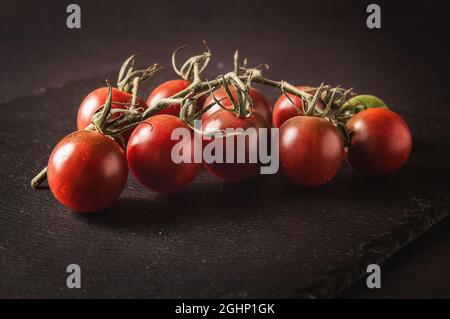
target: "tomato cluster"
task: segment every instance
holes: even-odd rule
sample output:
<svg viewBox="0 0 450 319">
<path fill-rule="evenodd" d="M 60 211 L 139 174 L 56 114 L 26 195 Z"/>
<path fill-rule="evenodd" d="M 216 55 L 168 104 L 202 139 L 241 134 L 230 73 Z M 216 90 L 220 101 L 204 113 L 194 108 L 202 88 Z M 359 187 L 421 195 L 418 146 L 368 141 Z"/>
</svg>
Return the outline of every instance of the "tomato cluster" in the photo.
<svg viewBox="0 0 450 319">
<path fill-rule="evenodd" d="M 229 129 L 253 129 L 279 130 L 279 157 L 281 172 L 295 184 L 305 187 L 316 187 L 327 183 L 336 176 L 345 160 L 362 175 L 375 176 L 392 174 L 405 164 L 412 149 L 412 136 L 406 123 L 398 114 L 393 112 L 378 98 L 368 95 L 353 96 L 346 90 L 328 87 L 294 86 L 264 78 L 259 70 L 235 66 L 235 71 L 209 82 L 202 82 L 199 77 L 199 63 L 208 64 L 209 52 L 189 59 L 181 69 L 174 68 L 182 78 L 164 82 L 150 92 L 146 101 L 137 95 L 139 82 L 149 77 L 149 69 L 142 71 L 128 70 L 130 59 L 120 72 L 118 86 L 113 89 L 110 85 L 93 90 L 83 99 L 78 109 L 77 122 L 78 131 L 63 138 L 56 146 L 51 154 L 46 172 L 50 188 L 56 198 L 65 206 L 77 212 L 99 211 L 109 206 L 119 197 L 125 186 L 129 170 L 138 182 L 152 191 L 170 193 L 181 191 L 194 180 L 203 166 L 214 176 L 225 182 L 238 182 L 251 179 L 260 173 L 261 162 L 238 162 L 237 136 L 224 133 Z M 216 138 L 221 138 L 224 144 L 223 160 L 217 162 L 197 161 L 194 157 L 196 139 L 205 149 Z M 191 132 L 181 149 L 190 151 L 191 160 L 186 162 L 174 162 L 172 155 L 174 148 L 179 141 L 171 138 L 176 128 Z M 276 87 L 283 91 L 272 109 L 263 93 L 251 86 L 251 81 Z M 255 140 L 245 139 L 245 159 L 258 150 Z M 202 119 L 200 127 L 194 128 L 194 119 Z M 221 132 L 218 137 L 210 138 L 209 132 Z M 224 161 L 227 157 L 235 158 L 233 162 Z M 39 184 L 34 180 L 31 185 Z"/>
</svg>

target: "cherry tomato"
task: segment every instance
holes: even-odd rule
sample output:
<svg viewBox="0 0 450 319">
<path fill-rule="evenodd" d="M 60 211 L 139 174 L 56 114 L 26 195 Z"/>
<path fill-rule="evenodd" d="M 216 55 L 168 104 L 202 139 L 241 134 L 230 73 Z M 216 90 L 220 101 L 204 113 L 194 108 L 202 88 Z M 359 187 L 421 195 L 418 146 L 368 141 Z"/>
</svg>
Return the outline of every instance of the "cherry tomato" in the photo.
<svg viewBox="0 0 450 319">
<path fill-rule="evenodd" d="M 150 118 L 136 127 L 131 136 L 127 148 L 127 157 L 129 166 L 132 173 L 136 180 L 146 187 L 154 191 L 169 193 L 178 192 L 187 186 L 190 182 L 194 180 L 201 168 L 201 163 L 194 163 L 194 132 L 181 120 L 173 115 L 161 114 Z M 185 128 L 190 132 L 191 138 L 188 144 L 182 144 L 186 148 L 191 148 L 191 163 L 175 163 L 172 159 L 171 153 L 174 146 L 178 143 L 188 143 L 171 139 L 172 132 L 178 128 Z"/>
<path fill-rule="evenodd" d="M 325 119 L 317 117 L 305 116 L 296 116 L 283 123 L 280 129 L 279 146 L 281 169 L 284 174 L 298 185 L 308 187 L 314 187 L 322 185 L 330 181 L 338 172 L 343 161 L 344 145 L 343 139 L 339 131 L 332 123 Z"/>
<path fill-rule="evenodd" d="M 168 98 L 177 93 L 187 88 L 192 83 L 188 81 L 181 79 L 175 79 L 177 80 L 172 80 L 162 83 L 151 92 L 147 99 L 147 104 L 150 108 L 152 105 L 152 103 L 156 103 L 160 100 L 164 98 Z M 156 114 L 166 114 L 173 115 L 178 117 L 180 112 L 180 104 L 172 104 L 167 107 Z M 200 98 L 198 102 L 199 106 L 205 100 Z"/>
<path fill-rule="evenodd" d="M 348 152 L 348 160 L 352 167 L 362 174 L 376 176 L 392 174 L 405 164 L 408 158 L 412 148 L 412 139 L 410 131 L 405 121 L 397 114 L 385 108 L 372 108 L 361 111 L 351 118 L 346 124 L 351 140 Z"/>
<path fill-rule="evenodd" d="M 205 167 L 211 174 L 224 181 L 229 182 L 235 182 L 250 179 L 258 174 L 260 165 L 258 162 L 254 163 L 250 163 L 249 159 L 252 154 L 257 154 L 257 143 L 253 144 L 248 136 L 245 139 L 245 163 L 237 163 L 238 153 L 238 137 L 236 135 L 223 138 L 223 145 L 223 154 L 222 159 L 223 163 L 204 163 Z M 242 128 L 244 130 L 254 127 L 257 131 L 260 128 L 267 128 L 266 122 L 260 113 L 254 113 L 244 118 L 240 118 L 233 113 L 226 110 L 221 109 L 208 116 L 202 123 L 202 128 L 204 132 L 210 132 L 225 131 L 227 128 L 232 129 Z M 234 163 L 226 163 L 226 147 L 228 143 L 233 143 L 234 147 Z M 214 139 L 204 139 L 204 148 Z"/>
<path fill-rule="evenodd" d="M 299 115 L 303 115 L 306 111 L 303 106 L 302 100 L 298 97 L 292 94 L 287 93 L 288 97 L 284 93 L 279 97 L 274 106 L 273 113 L 273 121 L 274 127 L 279 128 L 286 121 L 291 118 Z M 325 107 L 322 101 L 318 100 L 316 106 L 319 110 L 323 110 Z M 309 89 L 312 87 L 306 86 L 298 86 L 297 89 L 304 91 Z"/>
<path fill-rule="evenodd" d="M 86 96 L 81 103 L 78 110 L 77 119 L 77 130 L 84 130 L 91 122 L 93 116 L 98 109 L 106 102 L 108 94 L 108 87 L 102 87 L 93 91 Z M 132 99 L 132 94 L 124 92 L 116 88 L 112 88 L 112 102 L 111 109 L 124 109 L 130 106 L 123 103 L 131 103 Z M 138 108 L 146 109 L 148 107 L 141 98 L 137 98 Z M 129 137 L 132 131 L 132 129 L 125 131 L 122 135 L 126 141 Z M 114 117 L 117 117 L 121 114 L 117 113 Z"/>
<path fill-rule="evenodd" d="M 92 212 L 102 210 L 114 202 L 120 195 L 127 181 L 128 169 L 124 150 L 111 138 L 95 131 L 85 130 L 72 133 L 61 140 L 54 149 L 49 159 L 47 175 L 49 186 L 55 197 L 65 206 L 77 212 Z"/>
<path fill-rule="evenodd" d="M 263 94 L 258 90 L 254 88 L 250 88 L 250 92 L 249 94 L 252 100 L 253 106 L 252 111 L 260 114 L 266 122 L 269 127 L 271 126 L 272 122 L 272 111 L 269 103 Z M 212 93 L 217 98 L 223 106 L 228 109 L 232 109 L 233 105 L 231 101 L 228 96 L 224 87 L 220 87 Z M 217 111 L 223 109 L 218 105 L 214 105 L 202 116 L 202 120 L 206 119 L 210 115 Z M 214 102 L 214 99 L 210 94 L 205 101 L 203 107 L 207 106 Z M 237 96 L 236 92 L 235 87 L 230 85 L 230 91 L 234 99 L 237 101 Z"/>
</svg>

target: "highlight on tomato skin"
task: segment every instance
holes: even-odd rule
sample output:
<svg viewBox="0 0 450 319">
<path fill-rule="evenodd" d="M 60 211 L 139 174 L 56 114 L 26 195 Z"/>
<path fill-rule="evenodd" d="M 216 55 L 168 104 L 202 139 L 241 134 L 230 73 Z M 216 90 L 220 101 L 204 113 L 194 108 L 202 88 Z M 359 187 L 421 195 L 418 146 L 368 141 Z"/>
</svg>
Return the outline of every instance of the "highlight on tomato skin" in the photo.
<svg viewBox="0 0 450 319">
<path fill-rule="evenodd" d="M 191 158 L 191 163 L 174 163 L 171 156 L 172 148 L 181 141 L 171 139 L 172 132 L 178 128 L 184 128 L 192 133 L 190 145 L 182 145 L 187 148 L 191 147 L 191 156 L 194 156 L 194 133 L 182 120 L 175 116 L 166 114 L 161 114 L 148 118 L 145 122 L 138 125 L 131 135 L 127 148 L 127 156 L 128 164 L 134 178 L 145 187 L 156 192 L 170 193 L 179 192 L 189 185 L 195 178 L 198 174 L 202 166 L 202 163 L 195 163 L 194 158 Z"/>
<path fill-rule="evenodd" d="M 121 194 L 126 184 L 128 173 L 128 167 L 124 150 L 111 138 L 98 132 L 89 130 L 85 130 L 72 133 L 63 138 L 55 147 L 49 159 L 47 175 L 49 187 L 56 199 L 62 204 L 73 211 L 81 213 L 90 212 L 96 212 L 104 209 L 111 205 Z"/>
<path fill-rule="evenodd" d="M 98 109 L 106 102 L 108 94 L 108 87 L 101 87 L 92 91 L 84 98 L 79 107 L 77 115 L 77 130 L 83 130 L 91 124 L 92 118 Z M 124 109 L 129 108 L 132 101 L 132 94 L 130 93 L 124 92 L 116 88 L 112 88 L 112 100 L 111 109 Z M 147 109 L 147 105 L 139 96 L 137 99 L 137 106 L 143 110 Z M 122 133 L 123 138 L 127 141 L 132 132 L 132 128 Z M 117 118 L 121 114 L 115 113 L 112 118 Z"/>
<path fill-rule="evenodd" d="M 249 93 L 253 106 L 252 111 L 260 114 L 266 122 L 267 126 L 271 128 L 272 122 L 272 110 L 270 105 L 267 99 L 262 92 L 255 88 L 251 87 Z M 207 97 L 203 104 L 203 108 L 215 102 L 213 96 L 220 101 L 221 105 L 227 109 L 232 109 L 233 107 L 232 101 L 230 100 L 224 87 L 220 87 Z M 218 111 L 222 109 L 219 105 L 215 104 L 206 112 L 202 115 L 202 120 L 205 120 L 209 116 Z M 229 89 L 234 99 L 237 100 L 236 88 L 230 84 Z"/>
<path fill-rule="evenodd" d="M 344 141 L 338 129 L 329 121 L 323 118 L 308 116 L 296 116 L 283 123 L 280 129 L 279 150 L 281 169 L 282 173 L 297 185 L 305 187 L 315 187 L 323 185 L 327 183 L 334 178 L 339 171 L 343 162 L 344 152 Z"/>
<path fill-rule="evenodd" d="M 363 175 L 372 176 L 383 176 L 392 174 L 401 168 L 407 161 L 412 149 L 412 138 L 411 133 L 407 124 L 400 115 L 385 108 L 371 108 L 362 111 L 353 116 L 346 124 L 351 139 L 348 151 L 348 161 L 353 168 Z"/>
<path fill-rule="evenodd" d="M 282 124 L 286 121 L 291 118 L 299 115 L 303 115 L 306 111 L 300 98 L 290 93 L 280 95 L 274 105 L 273 112 L 273 124 L 275 128 L 280 128 Z M 319 98 L 315 107 L 320 110 L 326 109 L 323 103 Z M 305 91 L 313 87 L 307 86 L 298 86 L 297 88 L 302 91 Z"/>
</svg>

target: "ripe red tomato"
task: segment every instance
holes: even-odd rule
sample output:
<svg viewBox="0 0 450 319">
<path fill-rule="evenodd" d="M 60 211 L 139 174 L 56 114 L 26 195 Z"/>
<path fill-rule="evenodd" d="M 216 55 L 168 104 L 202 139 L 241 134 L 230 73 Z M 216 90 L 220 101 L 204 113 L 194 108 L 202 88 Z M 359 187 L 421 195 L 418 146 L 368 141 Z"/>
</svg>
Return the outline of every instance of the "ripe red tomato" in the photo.
<svg viewBox="0 0 450 319">
<path fill-rule="evenodd" d="M 287 98 L 285 94 L 283 94 L 279 97 L 274 106 L 273 113 L 273 121 L 274 127 L 280 128 L 284 122 L 293 117 L 304 114 L 307 111 L 304 109 L 302 100 L 298 97 L 292 94 L 286 93 L 290 97 Z M 318 99 L 316 106 L 319 110 L 323 110 L 325 107 L 322 101 Z M 298 86 L 297 89 L 304 91 L 309 89 L 312 87 L 306 86 Z M 292 102 L 289 99 L 290 98 Z"/>
<path fill-rule="evenodd" d="M 119 197 L 127 181 L 128 169 L 124 150 L 111 138 L 95 131 L 83 130 L 68 135 L 59 142 L 54 149 L 49 159 L 47 175 L 49 186 L 55 197 L 65 206 L 77 212 L 92 212 L 101 210 L 107 207 Z"/>
<path fill-rule="evenodd" d="M 77 130 L 84 130 L 91 122 L 93 116 L 98 109 L 106 102 L 108 95 L 108 87 L 102 87 L 93 91 L 86 96 L 81 103 L 78 110 L 77 119 Z M 129 107 L 129 105 L 124 105 L 124 103 L 131 103 L 132 99 L 132 94 L 122 91 L 116 88 L 112 88 L 112 102 L 111 109 L 125 109 Z M 141 98 L 137 98 L 138 108 L 146 109 L 147 106 Z M 127 141 L 133 129 L 130 129 L 121 134 Z M 121 114 L 117 113 L 114 117 L 117 117 Z"/>
<path fill-rule="evenodd" d="M 269 103 L 263 94 L 258 90 L 254 88 L 250 88 L 250 92 L 249 94 L 252 100 L 253 106 L 253 112 L 259 113 L 263 118 L 266 122 L 268 127 L 270 127 L 272 123 L 272 111 Z M 228 96 L 224 87 L 220 87 L 212 93 L 217 98 L 223 106 L 228 109 L 232 109 L 233 105 L 231 101 Z M 217 111 L 223 109 L 218 105 L 214 105 L 202 116 L 202 120 L 206 119 L 210 115 Z M 213 96 L 209 95 L 203 104 L 203 108 L 214 102 Z M 237 102 L 237 96 L 236 92 L 235 87 L 230 85 L 230 91 L 233 97 Z"/>
<path fill-rule="evenodd" d="M 183 79 L 175 79 L 177 80 L 172 80 L 162 83 L 151 92 L 147 99 L 147 104 L 150 108 L 152 105 L 152 103 L 156 103 L 160 100 L 164 98 L 168 98 L 181 91 L 187 88 L 192 83 L 188 81 Z M 167 107 L 156 114 L 166 114 L 173 115 L 178 117 L 180 112 L 180 104 L 172 104 Z"/>
<path fill-rule="evenodd" d="M 294 182 L 299 185 L 307 187 L 313 187 L 322 185 L 330 181 L 338 172 L 343 161 L 344 145 L 343 139 L 339 131 L 332 123 L 325 119 L 317 117 L 305 116 L 296 116 L 284 122 L 280 129 L 279 149 L 281 168 L 282 172 Z"/>
<path fill-rule="evenodd" d="M 249 163 L 250 154 L 255 154 L 258 145 L 251 143 L 248 137 L 245 138 L 245 155 L 246 159 L 245 163 L 237 163 L 238 151 L 238 136 L 229 136 L 223 139 L 223 155 L 222 159 L 223 163 L 208 163 L 204 162 L 205 167 L 211 174 L 224 181 L 229 182 L 235 182 L 249 179 L 259 174 L 260 163 Z M 232 129 L 241 128 L 245 130 L 252 127 L 257 130 L 260 128 L 267 128 L 267 124 L 260 113 L 253 113 L 245 118 L 240 118 L 233 113 L 222 109 L 215 112 L 202 121 L 202 131 L 207 132 L 225 131 L 228 128 Z M 234 163 L 225 163 L 226 157 L 226 147 L 228 143 L 233 143 L 234 147 Z M 204 147 L 213 141 L 205 138 L 204 141 Z"/>
<path fill-rule="evenodd" d="M 187 186 L 190 182 L 194 180 L 201 168 L 201 163 L 194 163 L 194 132 L 181 120 L 173 115 L 161 114 L 149 118 L 135 128 L 129 140 L 127 148 L 127 156 L 129 167 L 136 180 L 146 187 L 154 191 L 169 193 L 178 192 Z M 172 149 L 175 145 L 182 142 L 171 139 L 172 131 L 178 128 L 184 128 L 189 130 L 191 134 L 190 145 L 183 144 L 186 148 L 191 147 L 191 163 L 175 163 L 172 159 L 171 155 Z"/>
<path fill-rule="evenodd" d="M 348 161 L 357 171 L 365 175 L 378 176 L 391 174 L 404 165 L 408 158 L 412 148 L 412 139 L 410 131 L 405 121 L 397 114 L 385 108 L 372 108 L 361 111 L 351 118 L 346 124 L 351 140 L 348 152 Z"/>
</svg>

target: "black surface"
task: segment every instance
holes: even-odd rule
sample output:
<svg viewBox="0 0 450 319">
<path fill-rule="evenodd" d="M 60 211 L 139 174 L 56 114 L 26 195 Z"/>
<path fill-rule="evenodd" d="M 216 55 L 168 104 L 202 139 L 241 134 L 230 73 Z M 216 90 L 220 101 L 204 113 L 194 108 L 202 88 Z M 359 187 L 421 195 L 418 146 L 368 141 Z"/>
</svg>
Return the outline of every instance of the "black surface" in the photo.
<svg viewBox="0 0 450 319">
<path fill-rule="evenodd" d="M 449 212 L 449 127 L 447 62 L 448 48 L 442 2 L 432 2 L 420 7 L 383 4 L 383 28 L 377 31 L 365 29 L 365 3 L 357 1 L 308 3 L 294 2 L 268 5 L 252 1 L 238 8 L 238 2 L 203 3 L 201 7 L 178 3 L 167 4 L 131 2 L 129 8 L 82 2 L 83 30 L 71 31 L 65 29 L 64 1 L 45 4 L 12 4 L 2 14 L 2 36 L 5 44 L 1 66 L 1 147 L 2 151 L 0 237 L 0 297 L 30 297 L 67 296 L 90 297 L 287 297 L 315 294 L 331 297 L 362 275 L 367 264 L 384 260 Z M 217 75 L 219 62 L 229 69 L 233 50 L 239 47 L 254 65 L 267 61 L 272 67 L 268 75 L 276 79 L 315 84 L 323 81 L 355 87 L 357 91 L 377 94 L 406 118 L 414 134 L 414 148 L 411 160 L 403 170 L 391 178 L 375 181 L 364 180 L 345 167 L 336 180 L 317 190 L 294 189 L 279 176 L 264 177 L 236 188 L 218 183 L 203 173 L 185 193 L 172 197 L 146 192 L 132 181 L 118 203 L 104 214 L 89 216 L 72 215 L 55 201 L 48 190 L 31 191 L 28 180 L 46 160 L 53 145 L 64 135 L 74 129 L 75 110 L 83 96 L 113 74 L 105 72 L 117 66 L 127 54 L 140 50 L 143 61 L 168 63 L 169 52 L 181 43 L 197 44 L 205 37 L 216 55 L 207 76 Z M 82 267 L 83 290 L 69 290 L 65 286 L 65 266 L 76 262 Z M 449 297 L 449 282 L 432 280 L 430 294 Z M 378 290 L 378 296 L 400 296 L 403 283 L 390 279 L 394 288 Z M 435 271 L 428 277 L 418 266 L 409 271 L 424 282 L 437 277 Z M 450 259 L 439 259 L 438 253 L 427 257 L 446 268 Z M 368 296 L 364 289 L 353 288 L 346 296 Z M 168 69 L 153 84 L 173 76 Z M 60 87 L 29 96 L 30 92 L 54 86 Z M 405 278 L 405 272 L 398 271 L 394 278 Z M 266 90 L 272 101 L 276 94 Z M 88 80 L 75 79 L 96 75 Z M 126 18 L 124 11 L 135 19 Z"/>
<path fill-rule="evenodd" d="M 422 235 L 409 245 L 398 252 L 394 257 L 389 259 L 382 267 L 382 289 L 367 289 L 365 278 L 359 281 L 346 291 L 339 296 L 342 298 L 351 298 L 356 296 L 360 298 L 384 298 L 388 297 L 403 298 L 444 298 L 448 299 L 450 283 L 450 270 L 448 266 L 448 260 L 450 260 L 450 251 L 448 248 L 450 240 L 450 219 L 446 218 L 445 220 L 435 226 L 430 230 Z"/>
</svg>

